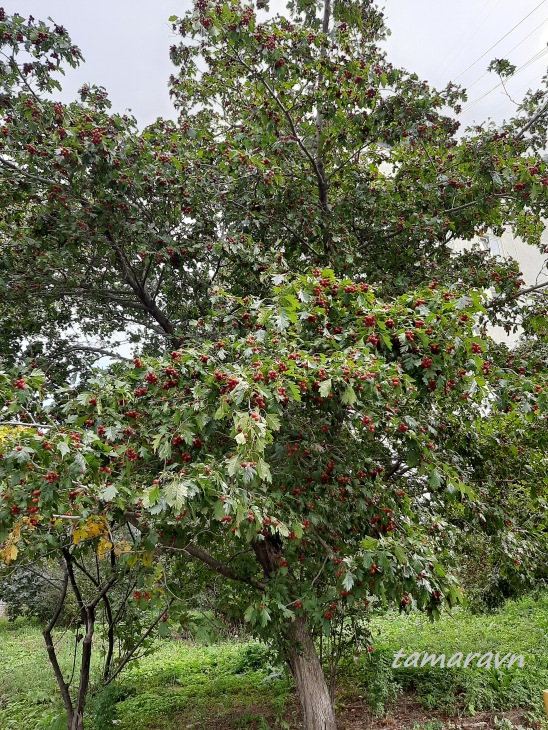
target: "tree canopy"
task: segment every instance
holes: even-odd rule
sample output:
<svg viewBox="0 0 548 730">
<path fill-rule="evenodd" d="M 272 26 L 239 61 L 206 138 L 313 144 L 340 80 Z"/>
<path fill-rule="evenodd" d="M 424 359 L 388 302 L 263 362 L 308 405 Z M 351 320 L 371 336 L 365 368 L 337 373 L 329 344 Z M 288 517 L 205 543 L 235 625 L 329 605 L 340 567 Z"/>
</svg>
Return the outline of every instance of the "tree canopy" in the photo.
<svg viewBox="0 0 548 730">
<path fill-rule="evenodd" d="M 152 566 L 162 557 L 198 584 L 213 573 L 221 578 L 218 603 L 279 649 L 295 680 L 306 730 L 334 730 L 333 708 L 313 639 L 343 625 L 369 648 L 364 619 L 370 606 L 394 605 L 435 615 L 462 599 L 452 567 L 466 540 L 481 534 L 500 550 L 503 571 L 526 583 L 545 547 L 546 309 L 541 287 L 531 303 L 516 264 L 473 250 L 456 253 L 451 241 L 472 239 L 482 229 L 509 226 L 532 244 L 539 244 L 547 197 L 545 90 L 528 94 L 513 120 L 460 132 L 457 114 L 466 92 L 452 84 L 440 91 L 388 62 L 380 45 L 387 29 L 375 3 L 291 3 L 287 17 L 266 17 L 263 5 L 198 2 L 183 19 L 170 19 L 183 39 L 170 50 L 178 72 L 169 80 L 179 120 L 160 120 L 140 132 L 134 119 L 112 113 L 105 90 L 88 85 L 71 105 L 50 100 L 58 72 L 82 59 L 63 28 L 1 13 L 0 287 L 3 297 L 0 389 L 3 438 L 0 444 L 0 553 L 8 566 L 55 553 L 63 557 L 67 585 L 74 567 L 88 555 L 112 560 L 104 580 L 119 580 L 143 560 L 161 605 L 166 595 Z M 529 339 L 515 354 L 489 337 L 489 323 L 513 327 L 519 320 Z M 131 362 L 92 369 L 92 359 L 115 350 L 121 334 L 134 341 Z M 86 622 L 108 595 L 97 580 L 97 604 L 80 602 Z M 84 699 L 68 712 L 70 729 L 81 729 Z"/>
</svg>

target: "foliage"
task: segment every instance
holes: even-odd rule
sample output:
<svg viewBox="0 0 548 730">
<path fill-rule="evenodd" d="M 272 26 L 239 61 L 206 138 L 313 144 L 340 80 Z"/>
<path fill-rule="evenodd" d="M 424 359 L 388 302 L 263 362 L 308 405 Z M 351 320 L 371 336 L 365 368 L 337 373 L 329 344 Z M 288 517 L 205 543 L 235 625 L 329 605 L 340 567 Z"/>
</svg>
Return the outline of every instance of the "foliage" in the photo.
<svg viewBox="0 0 548 730">
<path fill-rule="evenodd" d="M 375 715 L 381 715 L 393 705 L 403 689 L 394 677 L 395 673 L 391 666 L 393 661 L 393 653 L 388 650 L 377 649 L 362 662 L 362 669 L 359 680 L 365 686 L 365 697 L 369 708 Z"/>
<path fill-rule="evenodd" d="M 118 727 L 145 730 L 151 722 L 159 723 L 167 729 L 179 727 L 183 716 L 187 722 L 207 723 L 213 716 L 228 717 L 242 713 L 256 705 L 264 706 L 276 715 L 289 700 L 289 686 L 285 677 L 262 683 L 268 674 L 265 666 L 241 671 L 248 652 L 248 644 L 223 641 L 208 647 L 185 642 L 163 640 L 155 643 L 155 651 L 126 669 L 118 681 L 105 688 L 100 687 L 101 665 L 98 655 L 94 660 L 92 673 L 95 692 L 90 700 L 88 719 L 91 730 L 102 730 L 111 724 L 112 719 L 119 720 Z M 0 726 L 9 730 L 50 730 L 49 723 L 62 712 L 54 690 L 54 680 L 48 669 L 41 634 L 36 626 L 19 622 L 15 625 L 0 621 L 0 699 Z M 62 666 L 71 668 L 74 634 L 70 631 L 61 639 L 61 633 L 55 635 L 60 647 L 59 655 Z"/>
<path fill-rule="evenodd" d="M 58 592 L 47 581 L 47 577 L 43 578 L 35 573 L 23 567 L 0 579 L 0 600 L 6 604 L 7 616 L 11 621 L 19 616 L 27 615 L 47 622 L 54 609 Z"/>
<path fill-rule="evenodd" d="M 1 12 L 0 28 L 6 71 L 3 75 L 0 280 L 4 309 L 1 353 L 12 363 L 21 351 L 62 378 L 68 368 L 81 372 L 124 333 L 156 352 L 194 334 L 187 322 L 208 313 L 208 289 L 221 285 L 243 296 L 264 291 L 260 273 L 274 263 L 300 273 L 314 265 L 332 267 L 339 276 L 363 276 L 384 286 L 384 294 L 399 294 L 452 267 L 449 240 L 470 238 L 481 229 L 511 226 L 530 242 L 539 244 L 547 197 L 546 186 L 544 92 L 528 93 L 515 118 L 498 128 L 487 124 L 459 134 L 458 112 L 466 94 L 454 84 L 437 91 L 413 74 L 390 64 L 379 44 L 387 33 L 382 13 L 369 1 L 360 5 L 337 2 L 321 22 L 315 4 L 292 3 L 287 17 L 261 18 L 263 4 L 208 4 L 200 1 L 182 19 L 172 18 L 174 30 L 183 37 L 170 51 L 177 70 L 169 84 L 180 115 L 177 123 L 160 120 L 140 133 L 133 118 L 112 113 L 105 90 L 87 85 L 70 105 L 54 102 L 42 93 L 58 85 L 57 75 L 82 60 L 65 29 Z M 505 264 L 489 262 L 473 275 L 504 290 L 505 301 L 519 291 L 519 272 L 507 278 Z M 455 267 L 466 278 L 473 264 L 462 254 Z"/>
<path fill-rule="evenodd" d="M 539 717 L 542 713 L 541 691 L 548 679 L 544 635 L 548 622 L 548 601 L 545 594 L 516 601 L 510 601 L 496 614 L 473 616 L 466 610 L 456 611 L 453 616 L 444 615 L 435 625 L 416 614 L 390 614 L 374 617 L 373 624 L 375 652 L 346 660 L 341 670 L 340 687 L 344 698 L 371 691 L 373 703 L 384 696 L 388 712 L 404 681 L 407 688 L 415 688 L 425 708 L 432 701 L 452 712 L 467 713 L 472 705 L 477 712 L 494 708 L 501 711 L 517 706 L 533 709 Z M 287 711 L 291 700 L 290 687 L 285 679 L 263 682 L 267 674 L 267 656 L 261 667 L 240 671 L 250 652 L 254 656 L 260 652 L 256 644 L 231 640 L 206 647 L 189 642 L 163 641 L 156 644 L 155 651 L 124 672 L 118 683 L 100 691 L 91 701 L 89 719 L 93 730 L 102 730 L 101 718 L 121 720 L 116 726 L 144 730 L 153 723 L 169 730 L 180 727 L 182 716 L 186 723 L 212 724 L 214 719 L 249 716 L 259 708 L 268 715 L 277 710 L 281 697 Z M 0 725 L 8 730 L 29 730 L 50 728 L 43 717 L 52 719 L 61 712 L 56 700 L 39 629 L 33 624 L 0 622 L 0 696 L 1 700 Z M 464 670 L 443 680 L 448 671 L 416 669 L 386 671 L 394 653 L 401 649 L 444 653 L 489 650 L 525 654 L 525 670 L 513 670 L 498 678 L 487 670 Z M 69 633 L 61 642 L 61 661 L 70 666 L 73 634 Z M 101 677 L 99 661 L 94 664 L 94 679 Z M 379 661 L 383 666 L 376 676 Z"/>
<path fill-rule="evenodd" d="M 7 61 L 1 76 L 0 281 L 4 316 L 0 408 L 8 431 L 0 446 L 0 551 L 7 566 L 57 555 L 86 627 L 86 666 L 99 603 L 105 612 L 111 646 L 117 636 L 126 650 L 151 602 L 159 619 L 168 602 L 185 596 L 196 609 L 196 593 L 207 584 L 219 609 L 277 647 L 299 681 L 297 666 L 320 669 L 311 634 L 334 641 L 336 627 L 379 605 L 423 610 L 433 617 L 462 598 L 451 568 L 463 546 L 483 534 L 503 579 L 530 583 L 546 549 L 546 307 L 543 293 L 531 306 L 517 266 L 473 251 L 454 254 L 449 242 L 508 225 L 532 244 L 539 244 L 547 197 L 545 90 L 527 94 L 514 119 L 458 133 L 458 112 L 466 94 L 452 83 L 441 92 L 389 63 L 379 46 L 387 30 L 376 4 L 290 2 L 287 17 L 262 18 L 263 4 L 197 2 L 183 18 L 170 20 L 183 39 L 170 50 L 178 70 L 169 83 L 180 118 L 139 131 L 133 118 L 112 114 L 104 89 L 85 86 L 78 100 L 66 106 L 47 97 L 63 64 L 81 60 L 64 29 L 0 12 L 0 38 Z M 93 372 L 89 363 L 128 331 L 139 354 L 131 364 Z M 532 345 L 519 353 L 521 364 L 488 337 L 487 325 L 497 322 L 509 329 L 521 323 Z M 125 596 L 127 623 L 108 620 L 109 590 L 129 577 L 136 592 Z M 298 687 L 308 728 L 306 686 Z M 75 572 L 91 592 L 83 596 Z"/>
</svg>

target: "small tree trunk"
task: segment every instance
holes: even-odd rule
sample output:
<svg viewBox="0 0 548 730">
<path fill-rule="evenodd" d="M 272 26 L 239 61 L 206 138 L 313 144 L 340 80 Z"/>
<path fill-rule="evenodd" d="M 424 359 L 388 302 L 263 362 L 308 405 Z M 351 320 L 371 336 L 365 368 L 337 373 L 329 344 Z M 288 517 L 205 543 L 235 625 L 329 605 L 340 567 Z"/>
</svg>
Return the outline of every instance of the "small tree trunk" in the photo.
<svg viewBox="0 0 548 730">
<path fill-rule="evenodd" d="M 303 730 L 336 730 L 336 723 L 334 710 L 322 667 L 320 662 L 309 630 L 302 618 L 296 618 L 287 632 L 288 645 L 287 654 L 287 662 L 294 681 L 303 716 Z"/>
<path fill-rule="evenodd" d="M 69 721 L 68 730 L 84 730 L 83 717 L 83 713 L 74 713 Z"/>
<path fill-rule="evenodd" d="M 86 630 L 82 644 L 82 652 L 80 668 L 80 676 L 77 696 L 74 708 L 74 713 L 70 730 L 83 730 L 83 721 L 84 709 L 87 697 L 89 686 L 93 636 L 95 624 L 95 611 L 93 606 L 89 606 L 81 610 L 81 614 L 85 621 L 84 625 Z"/>
</svg>

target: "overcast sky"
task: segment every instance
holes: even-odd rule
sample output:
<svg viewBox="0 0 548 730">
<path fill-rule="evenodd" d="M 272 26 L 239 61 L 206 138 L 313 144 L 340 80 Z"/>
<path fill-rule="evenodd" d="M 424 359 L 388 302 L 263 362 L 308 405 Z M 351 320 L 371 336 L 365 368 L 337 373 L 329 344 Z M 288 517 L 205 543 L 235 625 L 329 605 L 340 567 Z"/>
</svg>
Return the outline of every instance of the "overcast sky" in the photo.
<svg viewBox="0 0 548 730">
<path fill-rule="evenodd" d="M 480 99 L 498 83 L 497 76 L 485 73 L 488 62 L 494 58 L 507 58 L 518 67 L 525 66 L 507 85 L 509 95 L 518 101 L 528 88 L 538 88 L 548 65 L 548 0 L 461 0 L 457 3 L 447 0 L 385 0 L 385 8 L 389 27 L 393 30 L 387 46 L 391 62 L 417 72 L 419 76 L 441 87 L 452 79 L 468 88 L 470 108 L 463 116 L 463 123 L 468 124 L 491 117 L 498 121 L 511 114 L 514 105 L 500 86 Z M 172 117 L 173 113 L 167 91 L 167 80 L 173 68 L 168 60 L 168 48 L 174 41 L 168 18 L 172 15 L 182 15 L 189 6 L 188 0 L 94 0 L 4 0 L 4 10 L 41 18 L 49 17 L 69 30 L 74 42 L 82 49 L 86 62 L 82 68 L 68 72 L 63 82 L 65 100 L 71 100 L 83 82 L 106 86 L 116 111 L 131 109 L 141 125 L 149 123 L 159 116 Z M 283 1 L 276 1 L 276 7 L 283 7 Z"/>
</svg>

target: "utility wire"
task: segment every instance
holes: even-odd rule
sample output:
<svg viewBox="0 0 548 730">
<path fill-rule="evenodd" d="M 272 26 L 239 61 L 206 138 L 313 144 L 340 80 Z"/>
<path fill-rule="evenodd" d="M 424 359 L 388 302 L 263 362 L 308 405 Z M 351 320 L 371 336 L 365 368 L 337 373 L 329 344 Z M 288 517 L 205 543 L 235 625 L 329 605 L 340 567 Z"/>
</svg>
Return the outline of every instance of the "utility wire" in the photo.
<svg viewBox="0 0 548 730">
<path fill-rule="evenodd" d="M 486 0 L 485 4 L 475 15 L 454 43 L 449 52 L 447 52 L 439 70 L 439 74 L 443 74 L 452 61 L 455 62 L 454 52 L 458 50 L 458 59 L 462 56 L 466 47 L 481 29 L 481 25 L 486 22 L 496 6 L 497 0 Z M 477 30 L 470 35 L 470 30 L 474 28 Z M 488 10 L 489 4 L 496 3 Z"/>
<path fill-rule="evenodd" d="M 522 100 L 523 96 L 527 90 L 529 90 L 535 81 L 538 83 L 538 73 L 534 70 L 532 74 L 528 77 L 528 80 L 517 89 L 512 89 L 512 96 L 516 99 Z M 506 99 L 501 95 L 502 97 L 496 107 L 489 109 L 494 118 L 500 110 L 507 105 Z M 543 92 L 543 97 L 546 96 L 546 92 Z"/>
<path fill-rule="evenodd" d="M 545 48 L 530 59 L 517 69 L 511 78 L 514 78 L 519 73 L 534 63 L 548 53 L 548 48 Z M 489 90 L 474 100 L 463 107 L 462 112 L 466 112 L 489 95 L 499 87 L 503 86 L 502 80 Z"/>
<path fill-rule="evenodd" d="M 489 90 L 474 100 L 463 107 L 463 112 L 468 111 L 474 106 L 485 98 L 498 88 L 504 85 L 503 84 L 502 80 Z M 516 70 L 512 77 L 513 78 L 519 73 L 527 68 L 538 60 L 542 57 L 548 52 L 548 47 L 538 53 L 533 57 Z"/>
<path fill-rule="evenodd" d="M 548 18 L 545 18 L 539 25 L 524 38 L 512 48 L 503 55 L 507 56 L 515 50 L 520 46 L 542 27 L 547 21 L 548 23 Z M 473 83 L 466 85 L 466 90 L 468 91 L 486 76 L 490 74 L 490 71 L 486 71 L 477 79 Z"/>
<path fill-rule="evenodd" d="M 469 70 L 474 66 L 481 60 L 503 40 L 507 37 L 518 27 L 526 20 L 540 7 L 545 4 L 546 0 L 541 0 L 541 2 L 532 10 L 520 21 L 515 25 L 503 36 L 472 63 L 462 72 L 453 80 L 456 81 L 460 78 Z"/>
</svg>

